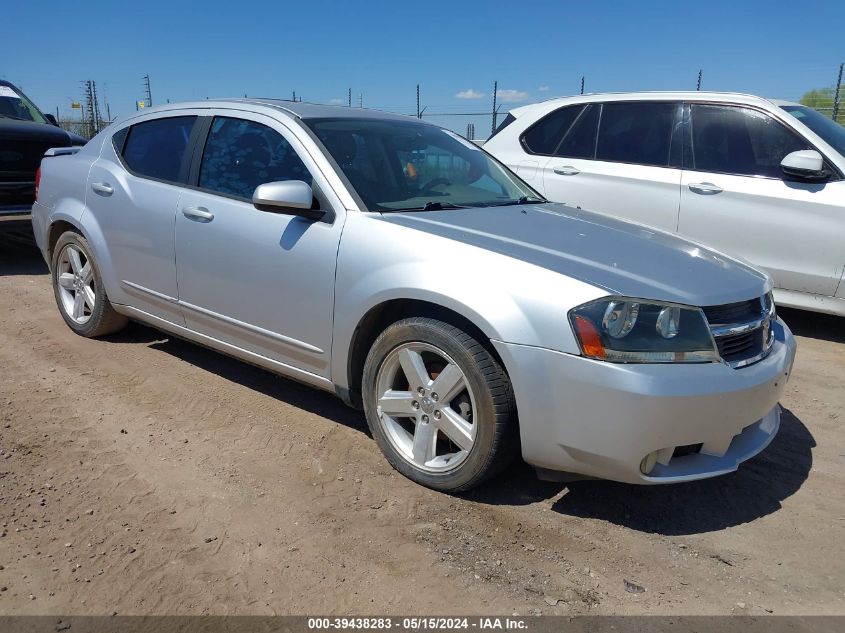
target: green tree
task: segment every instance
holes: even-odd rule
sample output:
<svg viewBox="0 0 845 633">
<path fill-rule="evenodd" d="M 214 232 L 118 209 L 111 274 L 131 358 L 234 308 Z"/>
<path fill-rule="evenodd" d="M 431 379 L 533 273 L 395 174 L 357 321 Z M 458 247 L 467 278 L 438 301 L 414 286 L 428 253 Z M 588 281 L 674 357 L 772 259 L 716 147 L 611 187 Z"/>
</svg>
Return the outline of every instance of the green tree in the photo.
<svg viewBox="0 0 845 633">
<path fill-rule="evenodd" d="M 826 116 L 831 117 L 833 109 L 835 90 L 832 86 L 808 91 L 800 98 L 800 103 L 813 108 L 819 111 Z M 840 94 L 840 105 L 837 120 L 839 123 L 845 125 L 845 104 L 842 103 L 845 99 L 844 88 Z"/>
</svg>

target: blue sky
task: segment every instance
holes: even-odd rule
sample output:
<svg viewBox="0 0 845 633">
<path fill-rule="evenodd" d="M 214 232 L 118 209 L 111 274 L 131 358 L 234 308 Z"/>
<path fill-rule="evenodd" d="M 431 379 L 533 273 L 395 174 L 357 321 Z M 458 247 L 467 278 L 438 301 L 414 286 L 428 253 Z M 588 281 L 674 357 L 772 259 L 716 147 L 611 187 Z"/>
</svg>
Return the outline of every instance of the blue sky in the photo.
<svg viewBox="0 0 845 633">
<path fill-rule="evenodd" d="M 364 106 L 413 114 L 415 107 L 415 85 L 420 83 L 426 113 L 490 111 L 493 83 L 497 79 L 505 111 L 522 103 L 579 92 L 581 75 L 585 75 L 587 92 L 694 88 L 699 68 L 703 69 L 703 89 L 749 92 L 766 96 L 796 99 L 810 89 L 834 84 L 839 63 L 845 60 L 845 1 L 815 1 L 601 2 L 396 1 L 342 2 L 299 1 L 182 3 L 175 0 L 52 2 L 38 4 L 16 2 L 3 9 L 1 77 L 19 85 L 44 111 L 68 113 L 71 100 L 82 100 L 81 80 L 95 79 L 114 116 L 134 111 L 134 100 L 143 98 L 143 75 L 150 74 L 154 104 L 219 96 L 267 96 L 290 98 L 294 90 L 308 102 L 346 101 L 347 89 L 352 87 L 354 105 L 362 93 Z M 433 119 L 462 132 L 474 120 L 479 136 L 489 131 L 490 117 L 456 117 Z"/>
</svg>

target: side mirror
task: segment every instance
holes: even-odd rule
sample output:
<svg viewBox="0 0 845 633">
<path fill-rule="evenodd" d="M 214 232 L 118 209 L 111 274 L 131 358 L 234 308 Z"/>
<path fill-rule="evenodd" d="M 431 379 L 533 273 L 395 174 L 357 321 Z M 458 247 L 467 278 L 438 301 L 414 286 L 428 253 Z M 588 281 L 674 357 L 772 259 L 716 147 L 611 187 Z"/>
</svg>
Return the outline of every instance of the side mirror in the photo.
<svg viewBox="0 0 845 633">
<path fill-rule="evenodd" d="M 781 168 L 784 174 L 791 177 L 804 180 L 813 180 L 817 181 L 826 178 L 828 174 L 824 167 L 824 160 L 820 153 L 814 150 L 799 150 L 791 153 L 784 157 L 781 163 Z"/>
<path fill-rule="evenodd" d="M 255 190 L 252 199 L 254 206 L 258 209 L 264 211 L 289 214 L 317 220 L 325 216 L 325 211 L 314 207 L 314 198 L 312 187 L 303 181 L 295 180 L 266 183 L 258 186 Z"/>
<path fill-rule="evenodd" d="M 51 114 L 44 114 L 44 116 L 47 120 L 48 122 L 54 126 L 59 127 L 59 125 L 57 120 L 55 116 Z"/>
</svg>

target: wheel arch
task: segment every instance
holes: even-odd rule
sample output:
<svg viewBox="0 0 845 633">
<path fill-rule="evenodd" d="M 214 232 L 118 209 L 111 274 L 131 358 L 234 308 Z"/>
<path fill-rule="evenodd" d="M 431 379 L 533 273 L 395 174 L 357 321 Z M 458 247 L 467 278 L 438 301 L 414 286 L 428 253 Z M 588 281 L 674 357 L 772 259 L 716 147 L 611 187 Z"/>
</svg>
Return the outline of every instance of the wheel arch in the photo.
<svg viewBox="0 0 845 633">
<path fill-rule="evenodd" d="M 359 320 L 348 344 L 346 362 L 346 374 L 347 388 L 337 390 L 347 404 L 356 408 L 362 408 L 360 388 L 365 360 L 374 341 L 390 325 L 405 318 L 414 317 L 426 317 L 436 319 L 457 327 L 473 337 L 494 357 L 507 373 L 507 367 L 491 342 L 492 334 L 487 332 L 474 322 L 470 317 L 440 303 L 426 299 L 396 298 L 382 301 L 369 309 Z"/>
</svg>

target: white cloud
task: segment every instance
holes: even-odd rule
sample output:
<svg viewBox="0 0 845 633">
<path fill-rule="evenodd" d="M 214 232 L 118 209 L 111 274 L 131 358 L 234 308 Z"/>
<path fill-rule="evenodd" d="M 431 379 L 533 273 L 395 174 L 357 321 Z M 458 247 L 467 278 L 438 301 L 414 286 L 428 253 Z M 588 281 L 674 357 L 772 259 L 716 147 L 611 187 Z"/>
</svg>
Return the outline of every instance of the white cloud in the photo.
<svg viewBox="0 0 845 633">
<path fill-rule="evenodd" d="M 330 101 L 330 103 L 335 104 L 342 104 L 347 102 L 343 99 L 339 98 L 332 98 Z"/>
<path fill-rule="evenodd" d="M 459 99 L 480 99 L 485 97 L 485 93 L 476 92 L 474 89 L 470 88 L 456 93 L 455 97 Z"/>
<path fill-rule="evenodd" d="M 549 86 L 547 85 L 542 85 L 538 87 L 538 91 L 542 92 L 546 92 L 549 90 Z"/>
<path fill-rule="evenodd" d="M 526 101 L 529 97 L 528 93 L 522 91 L 510 89 L 499 89 L 497 92 L 498 99 L 502 102 L 519 102 Z"/>
</svg>

